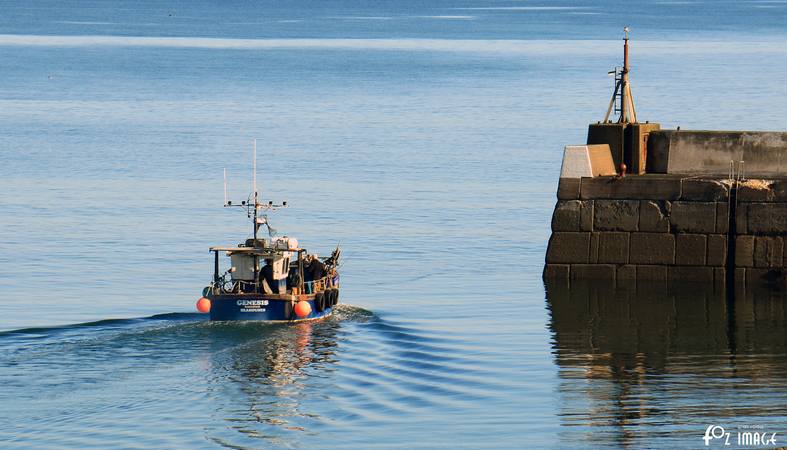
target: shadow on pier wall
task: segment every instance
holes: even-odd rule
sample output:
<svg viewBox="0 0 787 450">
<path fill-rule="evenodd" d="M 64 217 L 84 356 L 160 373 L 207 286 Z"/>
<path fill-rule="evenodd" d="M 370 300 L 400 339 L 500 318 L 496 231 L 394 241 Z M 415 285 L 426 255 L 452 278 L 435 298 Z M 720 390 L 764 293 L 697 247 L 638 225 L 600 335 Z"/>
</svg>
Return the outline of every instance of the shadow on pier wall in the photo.
<svg viewBox="0 0 787 450">
<path fill-rule="evenodd" d="M 655 448 L 702 446 L 702 440 L 696 440 L 710 423 L 732 428 L 758 424 L 768 430 L 785 432 L 787 393 L 783 388 L 787 378 L 787 293 L 763 288 L 743 291 L 727 296 L 722 289 L 706 284 L 637 284 L 637 289 L 614 289 L 607 283 L 571 280 L 571 284 L 547 283 L 547 304 L 551 315 L 552 349 L 559 375 L 561 440 L 567 444 L 591 439 L 595 444 Z M 657 435 L 650 432 L 666 425 L 674 431 Z"/>
</svg>

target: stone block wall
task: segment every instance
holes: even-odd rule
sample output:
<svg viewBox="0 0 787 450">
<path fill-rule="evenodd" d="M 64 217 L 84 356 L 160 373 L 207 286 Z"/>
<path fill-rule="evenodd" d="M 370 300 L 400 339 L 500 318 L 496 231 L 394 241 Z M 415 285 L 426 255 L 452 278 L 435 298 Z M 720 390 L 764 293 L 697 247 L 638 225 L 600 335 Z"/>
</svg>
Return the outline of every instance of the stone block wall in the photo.
<svg viewBox="0 0 787 450">
<path fill-rule="evenodd" d="M 552 233 L 547 251 L 544 275 L 545 279 L 672 280 L 725 283 L 728 265 L 735 270 L 736 279 L 741 282 L 783 282 L 787 265 L 787 180 L 750 181 L 731 191 L 729 182 L 716 178 L 688 178 L 666 175 L 639 175 L 621 178 L 609 177 L 562 179 L 558 190 L 558 200 L 552 219 Z M 731 223 L 733 228 L 733 244 L 729 235 Z M 736 211 L 735 217 L 730 221 L 730 210 Z M 731 248 L 735 258 L 727 258 Z"/>
</svg>

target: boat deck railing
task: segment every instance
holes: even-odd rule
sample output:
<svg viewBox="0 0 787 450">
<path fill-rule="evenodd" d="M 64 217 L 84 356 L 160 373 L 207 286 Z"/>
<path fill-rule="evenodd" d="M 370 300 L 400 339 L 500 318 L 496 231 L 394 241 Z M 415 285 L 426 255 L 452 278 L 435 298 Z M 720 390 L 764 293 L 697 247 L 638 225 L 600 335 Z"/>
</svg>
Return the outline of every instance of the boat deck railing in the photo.
<svg viewBox="0 0 787 450">
<path fill-rule="evenodd" d="M 304 290 L 304 294 L 309 294 L 322 292 L 328 289 L 338 287 L 338 277 L 332 277 L 326 276 L 319 279 L 303 283 Z"/>
<path fill-rule="evenodd" d="M 206 289 L 215 294 L 228 293 L 239 293 L 244 292 L 248 293 L 255 292 L 259 292 L 260 286 L 258 282 L 248 281 L 230 280 L 223 276 L 220 280 L 212 282 Z M 303 294 L 316 294 L 331 289 L 339 287 L 339 277 L 337 273 L 331 276 L 326 276 L 316 280 L 303 282 Z M 294 293 L 296 288 L 292 288 Z"/>
</svg>

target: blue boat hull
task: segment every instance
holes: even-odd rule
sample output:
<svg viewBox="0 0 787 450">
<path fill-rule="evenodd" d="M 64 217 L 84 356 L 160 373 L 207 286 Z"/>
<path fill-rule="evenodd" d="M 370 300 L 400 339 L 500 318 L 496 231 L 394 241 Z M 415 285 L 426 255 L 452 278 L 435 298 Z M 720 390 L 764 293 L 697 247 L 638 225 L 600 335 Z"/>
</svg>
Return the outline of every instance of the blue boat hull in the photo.
<svg viewBox="0 0 787 450">
<path fill-rule="evenodd" d="M 260 294 L 224 294 L 207 297 L 211 302 L 210 319 L 216 321 L 227 321 L 246 320 L 280 322 L 293 322 L 319 319 L 332 315 L 334 306 L 325 305 L 323 311 L 318 311 L 318 306 L 313 294 L 299 301 L 307 301 L 311 307 L 311 312 L 307 317 L 298 318 L 293 310 L 295 302 L 288 299 L 273 298 Z"/>
</svg>

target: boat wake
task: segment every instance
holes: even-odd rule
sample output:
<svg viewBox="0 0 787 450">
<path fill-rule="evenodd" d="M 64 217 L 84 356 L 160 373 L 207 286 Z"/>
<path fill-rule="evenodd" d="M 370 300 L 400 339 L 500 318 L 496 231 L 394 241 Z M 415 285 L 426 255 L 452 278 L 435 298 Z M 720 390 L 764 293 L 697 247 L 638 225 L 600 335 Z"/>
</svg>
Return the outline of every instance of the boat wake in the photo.
<svg viewBox="0 0 787 450">
<path fill-rule="evenodd" d="M 131 329 L 135 327 L 143 327 L 156 326 L 186 322 L 204 322 L 208 318 L 205 314 L 197 313 L 172 312 L 151 315 L 146 317 L 130 318 L 105 319 L 87 322 L 46 327 L 32 327 L 0 331 L 0 346 L 4 339 L 40 339 L 67 334 L 89 334 L 90 330 L 98 331 Z M 375 316 L 372 312 L 363 308 L 350 305 L 339 304 L 333 315 L 334 319 L 345 321 L 364 321 Z M 247 323 L 240 321 L 242 325 Z"/>
<path fill-rule="evenodd" d="M 194 430 L 168 431 L 167 439 L 175 439 L 179 446 L 200 446 L 206 441 L 237 448 L 277 447 L 296 448 L 310 445 L 331 433 L 343 434 L 354 429 L 412 417 L 414 413 L 463 407 L 468 408 L 500 395 L 507 387 L 495 381 L 494 371 L 478 365 L 472 339 L 460 333 L 429 330 L 418 323 L 406 323 L 385 319 L 363 308 L 341 303 L 333 315 L 323 320 L 290 324 L 269 324 L 253 321 L 211 322 L 204 314 L 170 313 L 130 319 L 113 319 L 56 327 L 27 328 L 0 333 L 0 396 L 14 399 L 14 422 L 30 429 L 44 425 L 38 412 L 42 407 L 59 413 L 59 420 L 46 422 L 47 433 L 32 439 L 46 447 L 82 442 L 76 424 L 89 423 L 95 432 L 112 442 L 113 422 L 106 417 L 132 417 L 140 429 L 156 430 L 156 422 L 176 414 L 186 423 L 194 423 L 204 435 L 195 438 Z M 153 447 L 161 435 L 142 433 Z M 73 400 L 76 392 L 92 401 L 75 404 Z M 0 439 L 15 432 L 0 425 Z M 115 410 L 122 395 L 124 410 Z"/>
</svg>

